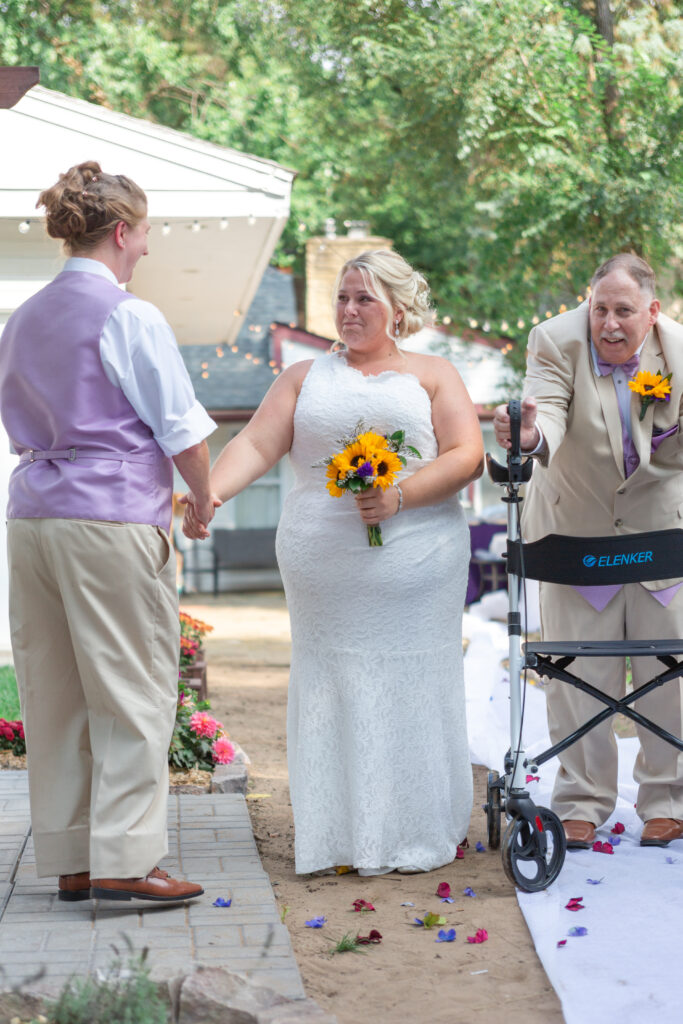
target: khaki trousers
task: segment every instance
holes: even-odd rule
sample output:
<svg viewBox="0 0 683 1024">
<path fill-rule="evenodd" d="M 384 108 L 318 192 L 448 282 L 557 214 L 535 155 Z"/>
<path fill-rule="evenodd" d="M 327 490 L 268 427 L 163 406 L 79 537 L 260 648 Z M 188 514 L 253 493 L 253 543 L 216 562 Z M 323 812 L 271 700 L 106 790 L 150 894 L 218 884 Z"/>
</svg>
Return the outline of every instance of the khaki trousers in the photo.
<svg viewBox="0 0 683 1024">
<path fill-rule="evenodd" d="M 8 521 L 11 636 L 27 743 L 31 813 L 38 876 L 45 876 L 90 871 L 94 878 L 144 877 L 167 853 L 168 749 L 175 720 L 179 653 L 179 627 L 174 554 L 165 532 L 153 526 L 67 519 L 17 519 Z"/>
<path fill-rule="evenodd" d="M 544 640 L 674 639 L 683 636 L 683 587 L 665 609 L 641 584 L 626 584 L 599 614 L 570 586 L 540 583 L 542 631 Z M 561 766 L 557 774 L 551 806 L 561 819 L 580 819 L 601 825 L 613 811 L 617 795 L 617 747 L 612 718 L 608 718 L 559 755 Z M 636 810 L 643 822 L 656 817 L 683 819 L 683 754 L 645 728 L 637 726 L 640 748 L 633 775 L 639 786 Z M 556 743 L 605 707 L 563 681 L 550 681 L 546 690 L 549 731 L 552 742 Z M 634 704 L 634 708 L 680 739 L 683 726 L 683 683 L 673 679 Z M 577 658 L 568 670 L 615 698 L 625 695 L 626 672 L 624 658 Z M 655 658 L 632 658 L 633 686 L 638 687 L 665 669 Z"/>
</svg>

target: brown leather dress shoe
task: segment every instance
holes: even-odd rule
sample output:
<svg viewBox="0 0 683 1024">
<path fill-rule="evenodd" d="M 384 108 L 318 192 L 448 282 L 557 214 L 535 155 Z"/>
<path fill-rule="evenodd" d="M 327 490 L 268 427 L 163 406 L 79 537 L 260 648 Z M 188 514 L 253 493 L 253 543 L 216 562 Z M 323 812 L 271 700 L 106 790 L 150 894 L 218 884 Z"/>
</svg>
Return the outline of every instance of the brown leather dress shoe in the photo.
<svg viewBox="0 0 683 1024">
<path fill-rule="evenodd" d="M 653 818 L 646 822 L 641 836 L 640 843 L 641 846 L 649 846 L 666 847 L 670 841 L 679 838 L 683 835 L 683 821 L 667 818 Z"/>
<path fill-rule="evenodd" d="M 58 899 L 64 901 L 78 901 L 85 900 L 90 898 L 90 876 L 89 872 L 82 872 L 80 873 L 63 875 L 59 876 L 58 885 Z"/>
<path fill-rule="evenodd" d="M 562 821 L 566 838 L 566 844 L 568 849 L 587 849 L 591 848 L 595 840 L 595 826 L 591 822 L 575 819 Z"/>
<path fill-rule="evenodd" d="M 137 899 L 161 902 L 175 902 L 188 900 L 202 895 L 204 891 L 201 886 L 171 878 L 168 873 L 155 867 L 145 878 L 110 879 L 91 879 L 90 894 L 92 898 L 126 901 Z"/>
</svg>

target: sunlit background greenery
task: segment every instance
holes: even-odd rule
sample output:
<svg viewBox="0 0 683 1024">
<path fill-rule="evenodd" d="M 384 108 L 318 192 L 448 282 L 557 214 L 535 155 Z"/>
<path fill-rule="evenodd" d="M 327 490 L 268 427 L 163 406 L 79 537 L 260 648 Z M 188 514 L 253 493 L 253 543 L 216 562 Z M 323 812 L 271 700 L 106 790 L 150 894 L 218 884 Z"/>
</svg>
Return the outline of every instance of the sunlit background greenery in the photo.
<svg viewBox="0 0 683 1024">
<path fill-rule="evenodd" d="M 455 328 L 483 324 L 515 343 L 510 356 L 519 367 L 531 318 L 576 303 L 597 264 L 615 251 L 631 249 L 651 260 L 659 276 L 666 307 L 676 314 L 681 297 L 683 176 L 681 159 L 683 36 L 681 4 L 668 0 L 409 0 L 134 0 L 51 2 L 34 0 L 0 0 L 0 64 L 39 64 L 43 85 L 288 165 L 297 171 L 290 219 L 274 260 L 302 274 L 304 240 L 323 231 L 325 220 L 365 220 L 429 275 L 442 317 L 450 317 Z"/>
</svg>

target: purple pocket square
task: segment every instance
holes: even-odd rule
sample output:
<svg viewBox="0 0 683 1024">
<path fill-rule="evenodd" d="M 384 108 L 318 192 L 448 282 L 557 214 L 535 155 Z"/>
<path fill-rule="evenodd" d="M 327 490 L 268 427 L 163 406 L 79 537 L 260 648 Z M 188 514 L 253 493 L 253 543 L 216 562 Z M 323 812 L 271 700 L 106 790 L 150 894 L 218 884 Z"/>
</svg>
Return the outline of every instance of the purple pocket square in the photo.
<svg viewBox="0 0 683 1024">
<path fill-rule="evenodd" d="M 651 454 L 654 454 L 657 450 L 660 444 L 666 439 L 675 435 L 678 430 L 678 424 L 673 427 L 660 433 L 653 433 L 651 440 Z"/>
</svg>

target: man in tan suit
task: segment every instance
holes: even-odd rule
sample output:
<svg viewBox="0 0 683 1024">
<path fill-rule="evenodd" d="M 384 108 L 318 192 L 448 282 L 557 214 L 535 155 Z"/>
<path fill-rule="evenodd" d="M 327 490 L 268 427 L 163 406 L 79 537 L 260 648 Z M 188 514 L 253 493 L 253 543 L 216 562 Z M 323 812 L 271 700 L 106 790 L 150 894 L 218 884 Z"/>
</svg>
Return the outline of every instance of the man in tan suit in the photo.
<svg viewBox="0 0 683 1024">
<path fill-rule="evenodd" d="M 661 314 L 652 269 L 639 257 L 621 253 L 597 268 L 589 301 L 534 328 L 530 334 L 522 413 L 521 446 L 538 460 L 527 493 L 522 522 L 525 543 L 551 533 L 584 536 L 607 536 L 680 527 L 683 514 L 683 326 Z M 683 586 L 673 580 L 590 588 L 541 583 L 540 593 L 543 640 L 674 639 L 683 636 Z M 564 823 L 569 848 L 589 848 L 596 830 L 613 812 L 617 794 L 617 748 L 610 718 L 560 754 L 560 764 L 551 805 Z M 645 729 L 638 728 L 640 747 L 633 775 L 639 784 L 637 812 L 645 823 L 640 844 L 662 846 L 683 835 L 683 755 Z M 557 680 L 547 687 L 548 727 L 553 744 L 566 736 L 599 710 L 596 700 Z M 637 702 L 638 710 L 675 735 L 682 736 L 683 686 L 676 680 Z M 575 673 L 616 698 L 625 695 L 626 668 L 623 658 L 581 659 Z M 641 397 L 627 385 L 642 370 L 671 376 L 669 400 L 653 400 L 641 418 Z M 499 406 L 493 419 L 497 440 L 505 449 L 511 444 L 507 406 Z M 633 685 L 639 686 L 655 674 L 656 659 L 633 658 Z"/>
</svg>

